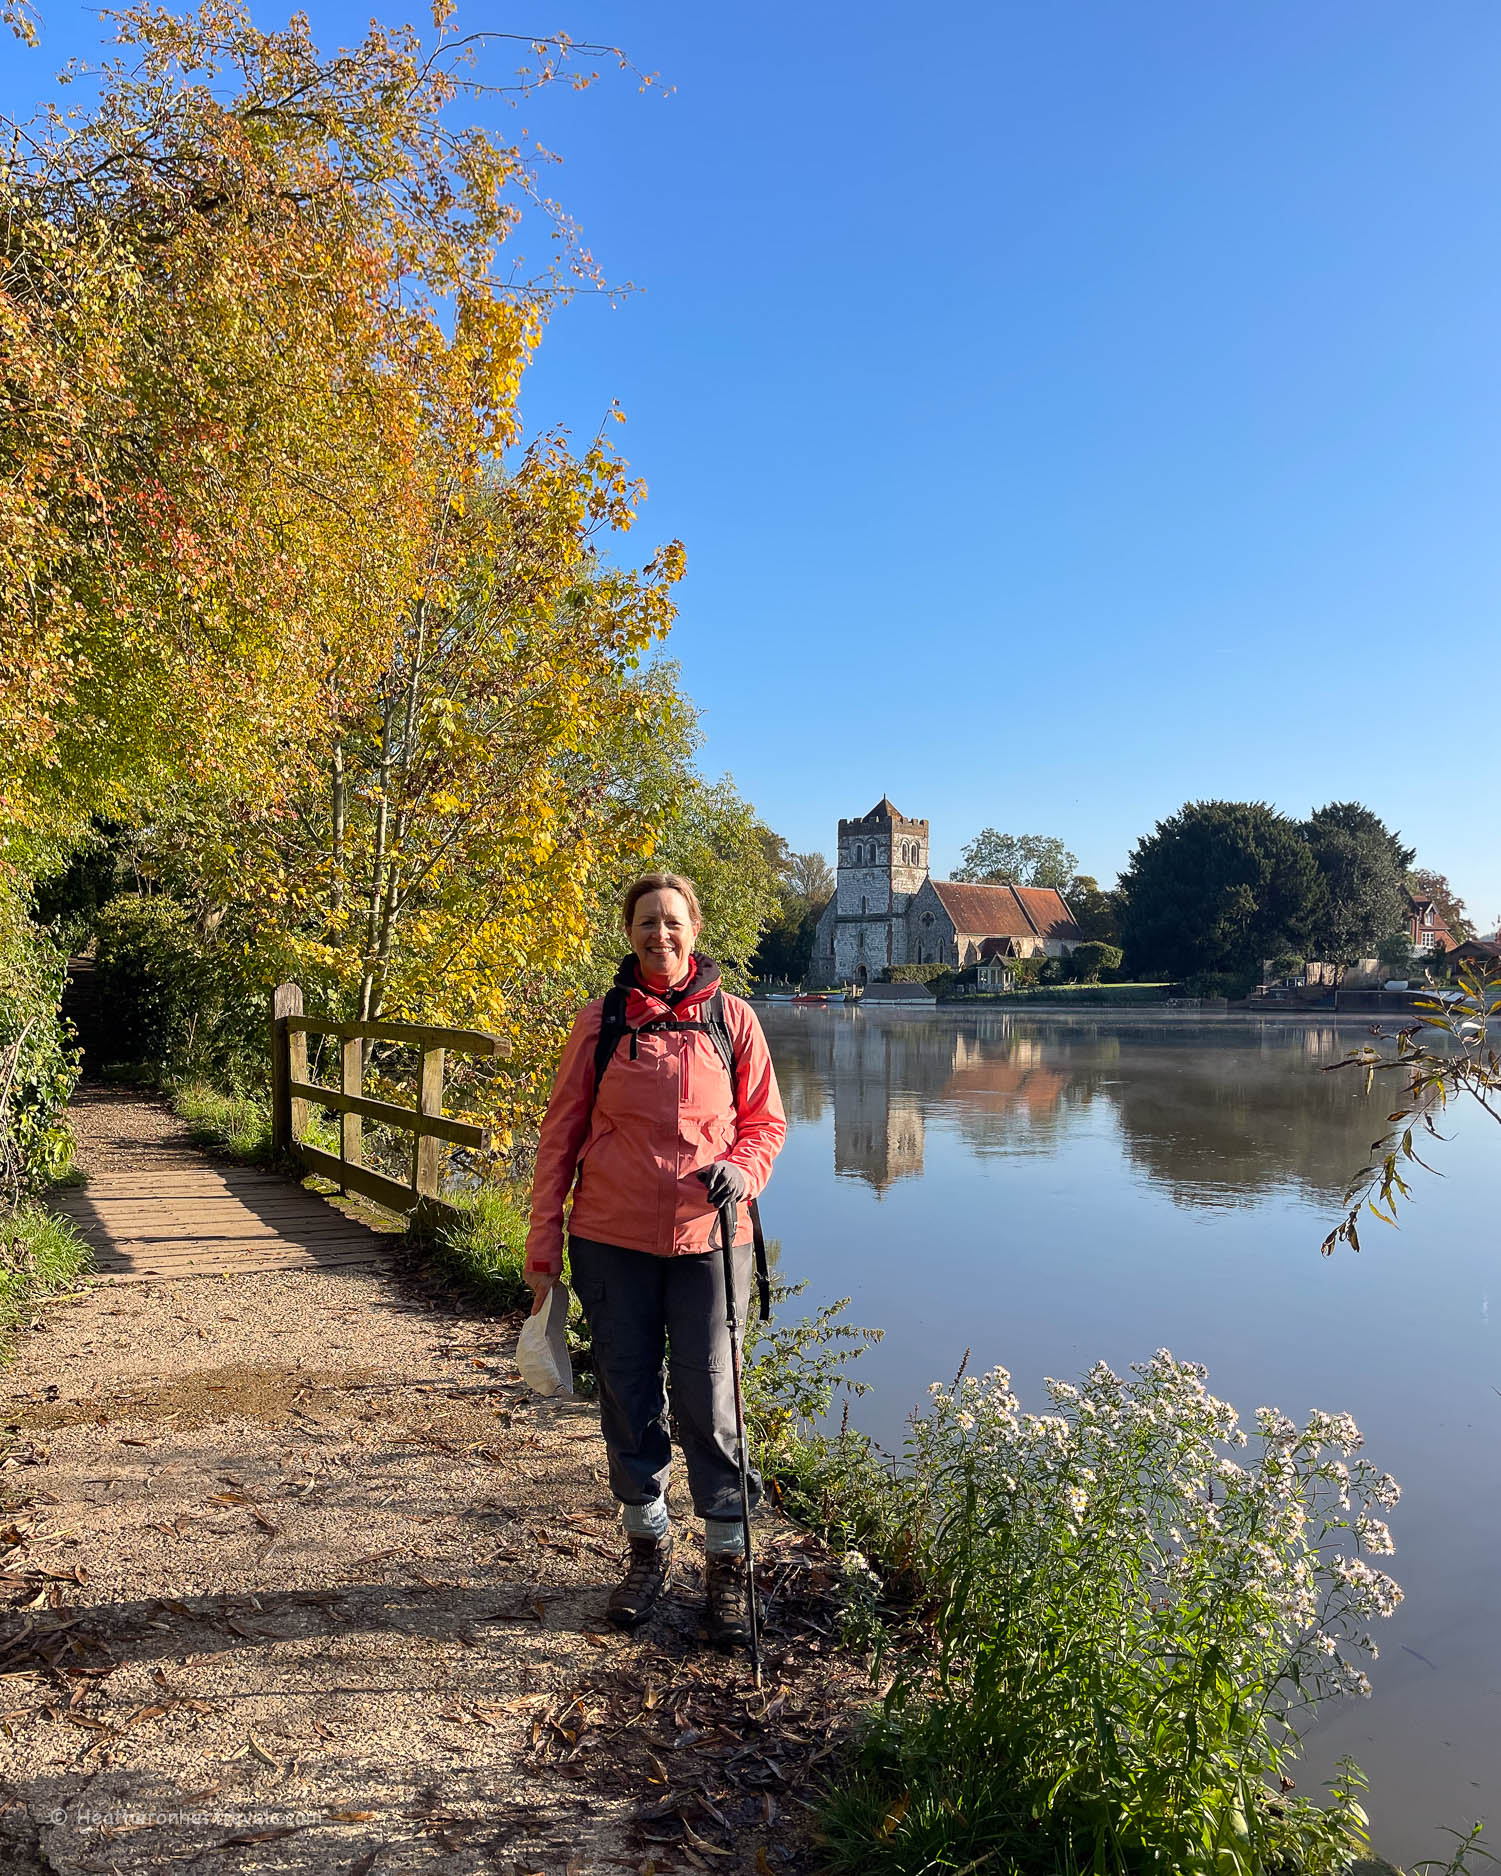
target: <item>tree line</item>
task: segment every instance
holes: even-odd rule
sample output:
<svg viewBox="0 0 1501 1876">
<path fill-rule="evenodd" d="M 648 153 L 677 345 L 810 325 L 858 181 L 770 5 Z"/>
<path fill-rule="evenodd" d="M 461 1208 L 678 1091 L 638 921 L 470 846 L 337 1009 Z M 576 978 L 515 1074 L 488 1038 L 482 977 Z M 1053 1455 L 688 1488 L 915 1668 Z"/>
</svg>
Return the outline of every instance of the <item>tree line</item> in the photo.
<svg viewBox="0 0 1501 1876">
<path fill-rule="evenodd" d="M 1440 871 L 1415 865 L 1416 853 L 1362 803 L 1331 802 L 1300 822 L 1263 803 L 1189 802 L 1138 841 L 1122 874 L 1111 889 L 1078 870 L 1078 859 L 1060 836 L 1006 833 L 988 826 L 964 846 L 954 880 L 1057 888 L 1067 901 L 1084 943 L 1090 974 L 1192 981 L 1202 987 L 1242 994 L 1270 966 L 1287 975 L 1317 961 L 1336 980 L 1360 959 L 1375 958 L 1395 977 L 1411 969 L 1410 900 L 1432 901 L 1456 940 L 1475 936 L 1465 905 Z M 806 978 L 818 919 L 834 892 L 835 875 L 821 854 L 792 854 L 774 835 L 767 849 L 778 879 L 778 908 L 752 960 L 758 976 L 796 982 Z"/>
<path fill-rule="evenodd" d="M 1114 888 L 1103 891 L 1095 878 L 1077 872 L 1077 858 L 1057 836 L 1009 835 L 988 827 L 966 846 L 955 879 L 1056 887 L 1064 894 L 1085 939 L 1121 946 L 1126 975 L 1191 980 L 1244 991 L 1269 964 L 1290 973 L 1315 960 L 1337 978 L 1359 960 L 1376 957 L 1394 975 L 1405 975 L 1411 961 L 1410 899 L 1432 900 L 1455 939 L 1475 935 L 1465 906 L 1442 873 L 1415 865 L 1416 853 L 1371 810 L 1356 802 L 1333 802 L 1298 821 L 1263 802 L 1190 801 L 1139 840 Z"/>
</svg>

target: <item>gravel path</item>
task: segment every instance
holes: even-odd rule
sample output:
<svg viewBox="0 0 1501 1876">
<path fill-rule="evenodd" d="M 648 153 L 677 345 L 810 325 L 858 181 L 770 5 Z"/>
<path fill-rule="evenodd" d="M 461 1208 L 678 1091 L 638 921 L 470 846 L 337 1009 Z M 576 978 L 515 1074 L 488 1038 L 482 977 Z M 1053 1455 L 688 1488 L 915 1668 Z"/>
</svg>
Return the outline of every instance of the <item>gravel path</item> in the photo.
<svg viewBox="0 0 1501 1876">
<path fill-rule="evenodd" d="M 389 1269 L 269 1272 L 87 1288 L 46 1311 L 1 1379 L 8 1444 L 0 1486 L 0 1867 L 29 1872 L 219 1871 L 446 1873 L 701 1869 L 794 1872 L 810 1867 L 805 1804 L 868 1683 L 832 1641 L 829 1560 L 814 1541 L 772 1518 L 761 1529 L 771 1607 L 766 1692 L 753 1693 L 742 1659 L 708 1653 L 697 1640 L 701 1556 L 690 1544 L 668 1603 L 642 1634 L 622 1638 L 602 1620 L 621 1545 L 593 1409 L 529 1397 L 510 1360 L 518 1324 L 475 1317 L 394 1258 Z M 135 1100 L 110 1123 L 173 1137 L 176 1121 L 156 1104 Z M 97 1134 L 83 1142 L 83 1164 L 99 1167 L 111 1149 Z"/>
</svg>

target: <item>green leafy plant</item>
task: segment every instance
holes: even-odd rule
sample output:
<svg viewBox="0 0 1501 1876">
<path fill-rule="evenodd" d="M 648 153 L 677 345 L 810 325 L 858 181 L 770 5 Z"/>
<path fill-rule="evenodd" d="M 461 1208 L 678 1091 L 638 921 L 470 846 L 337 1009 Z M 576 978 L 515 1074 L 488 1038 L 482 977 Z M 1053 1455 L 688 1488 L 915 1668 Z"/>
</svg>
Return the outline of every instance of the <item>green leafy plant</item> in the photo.
<svg viewBox="0 0 1501 1876">
<path fill-rule="evenodd" d="M 131 894 L 118 895 L 99 914 L 96 970 L 97 1044 L 105 1070 L 156 1083 L 179 1076 L 240 1090 L 264 1085 L 267 1069 L 265 992 L 244 952 L 202 936 L 187 905 L 166 894 Z"/>
<path fill-rule="evenodd" d="M 18 914 L 14 901 L 0 894 L 0 1207 L 15 1205 L 25 1193 L 65 1177 L 73 1159 L 73 1141 L 66 1119 L 66 1106 L 78 1078 L 79 1056 L 70 1027 L 58 1014 L 67 972 L 62 950 Z"/>
<path fill-rule="evenodd" d="M 1099 1363 L 1080 1386 L 1050 1382 L 1054 1413 L 1023 1414 L 1003 1369 L 934 1389 L 930 1410 L 915 1420 L 903 1490 L 919 1570 L 931 1600 L 932 1646 L 907 1659 L 867 1739 L 861 1777 L 831 1795 L 823 1818 L 836 1870 L 908 1875 L 981 1863 L 998 1870 L 1173 1871 L 1195 1876 L 1255 1876 L 1282 1868 L 1334 1876 L 1366 1841 L 1358 1773 L 1335 1782 L 1323 1807 L 1282 1795 L 1280 1780 L 1298 1749 L 1299 1726 L 1323 1697 L 1369 1691 L 1359 1657 L 1374 1650 L 1366 1630 L 1401 1599 L 1393 1580 L 1366 1560 L 1393 1548 L 1377 1510 L 1396 1501 L 1396 1484 L 1357 1457 L 1361 1435 L 1347 1415 L 1315 1413 L 1303 1427 L 1265 1408 L 1248 1440 L 1232 1408 L 1208 1394 L 1203 1369 L 1159 1353 L 1124 1382 Z"/>
<path fill-rule="evenodd" d="M 523 1275 L 528 1208 L 518 1196 L 502 1187 L 482 1186 L 471 1193 L 448 1196 L 458 1217 L 440 1224 L 424 1238 L 427 1250 L 438 1267 L 474 1291 L 489 1307 L 501 1312 L 530 1307 L 532 1297 Z"/>
<path fill-rule="evenodd" d="M 68 1287 L 90 1266 L 92 1253 L 71 1224 L 35 1204 L 28 1203 L 0 1218 L 0 1333 L 24 1319 L 46 1294 Z"/>
<path fill-rule="evenodd" d="M 1103 971 L 1117 971 L 1122 963 L 1123 953 L 1120 947 L 1101 941 L 1092 941 L 1076 946 L 1067 961 L 1070 974 L 1078 981 L 1084 983 L 1097 983 Z"/>
<path fill-rule="evenodd" d="M 194 1144 L 216 1149 L 249 1164 L 265 1164 L 274 1158 L 269 1104 L 258 1097 L 226 1092 L 200 1080 L 175 1085 L 170 1094 L 174 1111 L 188 1123 L 188 1137 Z"/>
<path fill-rule="evenodd" d="M 1481 969 L 1464 962 L 1446 1001 L 1437 994 L 1416 1001 L 1417 1021 L 1388 1034 L 1390 1053 L 1367 1043 L 1324 1072 L 1360 1071 L 1369 1090 L 1378 1074 L 1399 1076 L 1404 1082 L 1395 1110 L 1387 1116 L 1387 1130 L 1372 1146 L 1370 1159 L 1353 1177 L 1345 1195 L 1349 1210 L 1321 1244 L 1326 1256 L 1341 1242 L 1360 1251 L 1359 1224 L 1363 1211 L 1389 1225 L 1396 1225 L 1399 1202 L 1412 1198 L 1407 1179 L 1414 1167 L 1427 1168 L 1413 1141 L 1439 1137 L 1436 1120 L 1451 1101 L 1468 1099 L 1501 1125 L 1501 1056 L 1488 1040 L 1488 1024 L 1501 1014 L 1501 965 Z"/>
</svg>

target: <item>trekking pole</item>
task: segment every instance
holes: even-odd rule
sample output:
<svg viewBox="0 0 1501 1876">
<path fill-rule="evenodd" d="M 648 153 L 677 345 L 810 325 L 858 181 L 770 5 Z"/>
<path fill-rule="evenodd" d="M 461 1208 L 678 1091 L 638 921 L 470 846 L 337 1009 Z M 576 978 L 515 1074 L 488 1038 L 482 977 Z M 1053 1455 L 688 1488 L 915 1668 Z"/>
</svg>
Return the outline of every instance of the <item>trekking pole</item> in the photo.
<svg viewBox="0 0 1501 1876">
<path fill-rule="evenodd" d="M 752 1543 L 748 1445 L 746 1434 L 733 1262 L 733 1248 L 736 1229 L 736 1201 L 730 1197 L 718 1209 L 721 1234 L 726 1295 L 727 1323 L 730 1341 L 738 1450 L 740 1496 L 748 1590 L 749 1626 L 749 1648 L 755 1688 L 761 1689 L 760 1617 L 756 1593 Z"/>
</svg>

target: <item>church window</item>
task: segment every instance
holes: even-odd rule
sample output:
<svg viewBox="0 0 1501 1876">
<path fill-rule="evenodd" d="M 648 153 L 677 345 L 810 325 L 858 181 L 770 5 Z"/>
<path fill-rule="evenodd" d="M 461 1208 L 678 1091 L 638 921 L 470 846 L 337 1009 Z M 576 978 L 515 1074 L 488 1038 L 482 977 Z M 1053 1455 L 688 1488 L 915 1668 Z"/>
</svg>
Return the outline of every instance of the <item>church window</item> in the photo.
<svg viewBox="0 0 1501 1876">
<path fill-rule="evenodd" d="M 867 911 L 867 896 L 862 894 L 861 901 L 861 913 L 862 917 L 866 915 Z"/>
<path fill-rule="evenodd" d="M 926 927 L 931 927 L 934 923 L 934 916 L 931 912 L 927 912 L 922 915 L 922 924 Z"/>
</svg>

